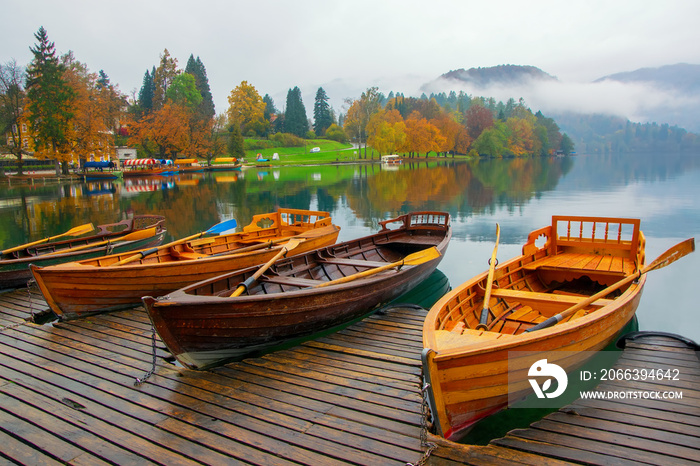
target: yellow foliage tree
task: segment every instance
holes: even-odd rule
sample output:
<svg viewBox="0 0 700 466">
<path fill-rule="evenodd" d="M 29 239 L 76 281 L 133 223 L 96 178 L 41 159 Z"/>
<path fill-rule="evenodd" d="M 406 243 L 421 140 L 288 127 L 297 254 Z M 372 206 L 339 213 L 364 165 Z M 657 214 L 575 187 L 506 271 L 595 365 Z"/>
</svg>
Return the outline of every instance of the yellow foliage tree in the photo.
<svg viewBox="0 0 700 466">
<path fill-rule="evenodd" d="M 228 98 L 229 107 L 227 113 L 229 123 L 238 125 L 244 135 L 251 130 L 261 135 L 267 125 L 264 116 L 266 105 L 262 98 L 254 86 L 250 85 L 247 81 L 242 81 L 239 86 L 232 90 Z"/>
<path fill-rule="evenodd" d="M 367 143 L 382 154 L 395 153 L 400 148 L 405 145 L 406 135 L 406 126 L 400 114 L 397 110 L 393 109 L 388 111 L 382 110 L 372 116 L 367 126 Z"/>
</svg>

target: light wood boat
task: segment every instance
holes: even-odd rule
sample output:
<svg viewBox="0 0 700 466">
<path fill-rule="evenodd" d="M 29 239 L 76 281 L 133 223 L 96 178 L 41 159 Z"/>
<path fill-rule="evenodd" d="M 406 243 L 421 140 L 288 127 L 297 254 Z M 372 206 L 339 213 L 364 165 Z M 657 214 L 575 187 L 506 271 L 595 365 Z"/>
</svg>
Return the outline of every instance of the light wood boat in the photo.
<svg viewBox="0 0 700 466">
<path fill-rule="evenodd" d="M 527 378 L 530 366 L 545 354 L 549 361 L 568 371 L 581 364 L 594 351 L 600 350 L 612 341 L 637 310 L 647 275 L 568 316 L 556 325 L 530 332 L 527 330 L 639 271 L 645 263 L 645 239 L 639 228 L 639 220 L 621 218 L 554 216 L 551 225 L 530 233 L 521 255 L 495 268 L 489 303 L 484 307 L 484 297 L 488 289 L 488 271 L 457 287 L 437 302 L 428 313 L 423 328 L 423 370 L 428 389 L 428 398 L 436 433 L 448 439 L 459 439 L 478 421 L 506 407 L 509 400 L 518 400 L 534 392 Z M 477 330 L 485 307 L 486 329 Z"/>
<path fill-rule="evenodd" d="M 170 351 L 183 365 L 193 369 L 203 369 L 270 348 L 293 339 L 304 337 L 347 322 L 361 316 L 411 290 L 434 271 L 447 247 L 451 236 L 449 214 L 442 212 L 414 212 L 394 219 L 381 222 L 382 228 L 378 233 L 274 262 L 268 269 L 255 267 L 240 270 L 192 285 L 159 298 L 144 297 L 144 304 L 159 335 Z"/>
<path fill-rule="evenodd" d="M 116 223 L 100 225 L 95 228 L 92 224 L 86 225 L 87 228 L 80 237 L 34 243 L 5 251 L 0 256 L 0 289 L 13 288 L 25 285 L 32 277 L 29 267 L 30 264 L 45 266 L 86 259 L 115 253 L 142 249 L 160 244 L 166 232 L 164 216 L 150 215 L 138 215 Z M 68 233 L 58 236 L 65 237 Z"/>
<path fill-rule="evenodd" d="M 161 246 L 154 252 L 144 251 L 145 256 L 136 258 L 135 253 L 119 254 L 49 267 L 31 267 L 32 272 L 49 306 L 63 320 L 71 319 L 93 313 L 127 308 L 139 305 L 143 296 L 148 295 L 160 296 L 193 283 L 240 268 L 264 263 L 280 250 L 282 241 L 294 237 L 304 238 L 303 243 L 293 252 L 300 253 L 332 244 L 336 241 L 340 228 L 332 224 L 329 212 L 290 209 L 280 209 L 276 212 L 254 216 L 250 224 L 244 227 L 242 232 L 186 240 L 180 240 Z"/>
</svg>

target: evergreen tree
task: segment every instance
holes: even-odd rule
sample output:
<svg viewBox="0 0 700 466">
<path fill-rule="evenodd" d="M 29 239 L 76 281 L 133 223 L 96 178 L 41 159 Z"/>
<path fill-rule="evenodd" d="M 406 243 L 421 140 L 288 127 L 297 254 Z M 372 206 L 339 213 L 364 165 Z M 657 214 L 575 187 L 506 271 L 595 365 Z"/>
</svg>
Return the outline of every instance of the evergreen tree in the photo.
<svg viewBox="0 0 700 466">
<path fill-rule="evenodd" d="M 35 140 L 35 148 L 40 156 L 56 159 L 56 174 L 61 175 L 59 162 L 63 162 L 63 172 L 67 174 L 68 168 L 66 163 L 69 159 L 68 140 L 67 136 L 70 129 L 73 116 L 72 110 L 72 103 L 74 99 L 74 92 L 64 77 L 65 67 L 61 65 L 57 56 L 53 42 L 49 42 L 46 30 L 42 26 L 35 35 L 38 42 L 36 46 L 30 49 L 34 57 L 28 68 L 27 90 L 29 118 Z"/>
<path fill-rule="evenodd" d="M 239 159 L 243 158 L 245 155 L 245 150 L 244 139 L 240 129 L 239 125 L 234 124 L 229 127 L 229 138 L 227 148 L 230 155 Z"/>
<path fill-rule="evenodd" d="M 198 112 L 202 117 L 207 119 L 215 117 L 215 107 L 205 67 L 199 57 L 195 58 L 191 54 L 185 69 L 185 73 L 192 74 L 195 78 L 195 83 L 197 88 L 202 96 L 202 100 L 198 107 Z"/>
<path fill-rule="evenodd" d="M 146 114 L 150 113 L 153 109 L 153 100 L 155 88 L 153 77 L 147 70 L 144 76 L 138 99 L 138 103 L 142 114 Z"/>
<path fill-rule="evenodd" d="M 329 98 L 323 88 L 319 87 L 315 98 L 314 111 L 314 130 L 318 136 L 323 135 L 333 122 L 330 105 L 328 103 Z"/>
<path fill-rule="evenodd" d="M 306 112 L 302 99 L 300 89 L 295 86 L 294 88 L 289 90 L 287 95 L 284 126 L 285 132 L 293 134 L 301 138 L 305 138 L 309 128 Z"/>
</svg>

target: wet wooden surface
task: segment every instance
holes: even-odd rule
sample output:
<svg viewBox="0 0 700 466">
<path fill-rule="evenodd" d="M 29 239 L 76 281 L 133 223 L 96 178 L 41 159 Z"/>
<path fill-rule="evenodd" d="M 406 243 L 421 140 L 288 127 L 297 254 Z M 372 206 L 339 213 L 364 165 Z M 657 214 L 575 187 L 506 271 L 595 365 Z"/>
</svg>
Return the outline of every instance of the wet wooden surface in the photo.
<svg viewBox="0 0 700 466">
<path fill-rule="evenodd" d="M 410 306 L 394 307 L 361 320 L 341 331 L 283 350 L 202 373 L 178 367 L 156 337 L 156 374 L 138 387 L 133 383 L 152 367 L 151 324 L 142 308 L 100 315 L 63 323 L 25 324 L 26 317 L 47 307 L 41 296 L 24 290 L 0 293 L 0 461 L 23 464 L 255 464 L 266 465 L 335 464 L 399 465 L 418 461 L 422 456 L 420 377 L 421 325 L 426 311 Z M 631 344 L 655 359 L 673 353 L 687 383 L 695 391 L 680 403 L 641 407 L 627 403 L 611 407 L 601 400 L 574 403 L 575 415 L 563 410 L 487 446 L 471 446 L 442 441 L 426 464 L 563 464 L 581 461 L 624 463 L 638 457 L 660 464 L 681 464 L 700 460 L 697 454 L 700 441 L 700 399 L 696 396 L 700 371 L 696 354 L 673 344 L 639 342 Z"/>
</svg>

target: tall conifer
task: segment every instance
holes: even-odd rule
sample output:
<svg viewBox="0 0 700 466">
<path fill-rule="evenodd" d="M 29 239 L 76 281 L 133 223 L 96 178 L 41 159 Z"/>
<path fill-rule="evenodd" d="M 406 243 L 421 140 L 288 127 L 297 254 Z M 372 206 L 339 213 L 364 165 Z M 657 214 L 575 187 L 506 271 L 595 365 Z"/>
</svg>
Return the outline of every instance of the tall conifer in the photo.
<svg viewBox="0 0 700 466">
<path fill-rule="evenodd" d="M 290 133 L 302 138 L 305 138 L 309 128 L 305 108 L 302 99 L 300 89 L 295 86 L 294 88 L 289 90 L 287 96 L 285 114 L 285 132 Z"/>
<path fill-rule="evenodd" d="M 333 119 L 330 106 L 328 103 L 329 98 L 324 90 L 321 86 L 317 92 L 315 99 L 314 110 L 314 130 L 318 136 L 323 135 L 329 126 L 330 127 L 333 123 Z"/>
<path fill-rule="evenodd" d="M 54 43 L 49 41 L 43 25 L 35 35 L 38 42 L 36 47 L 29 47 L 34 57 L 28 68 L 27 91 L 29 114 L 29 119 L 35 139 L 35 147 L 39 154 L 43 153 L 45 157 L 56 159 L 56 174 L 60 174 L 59 162 L 68 161 L 67 136 L 73 116 L 71 109 L 74 96 L 74 92 L 64 77 L 65 67 L 61 65 L 56 54 Z M 67 165 L 64 163 L 63 171 L 67 174 Z"/>
</svg>

